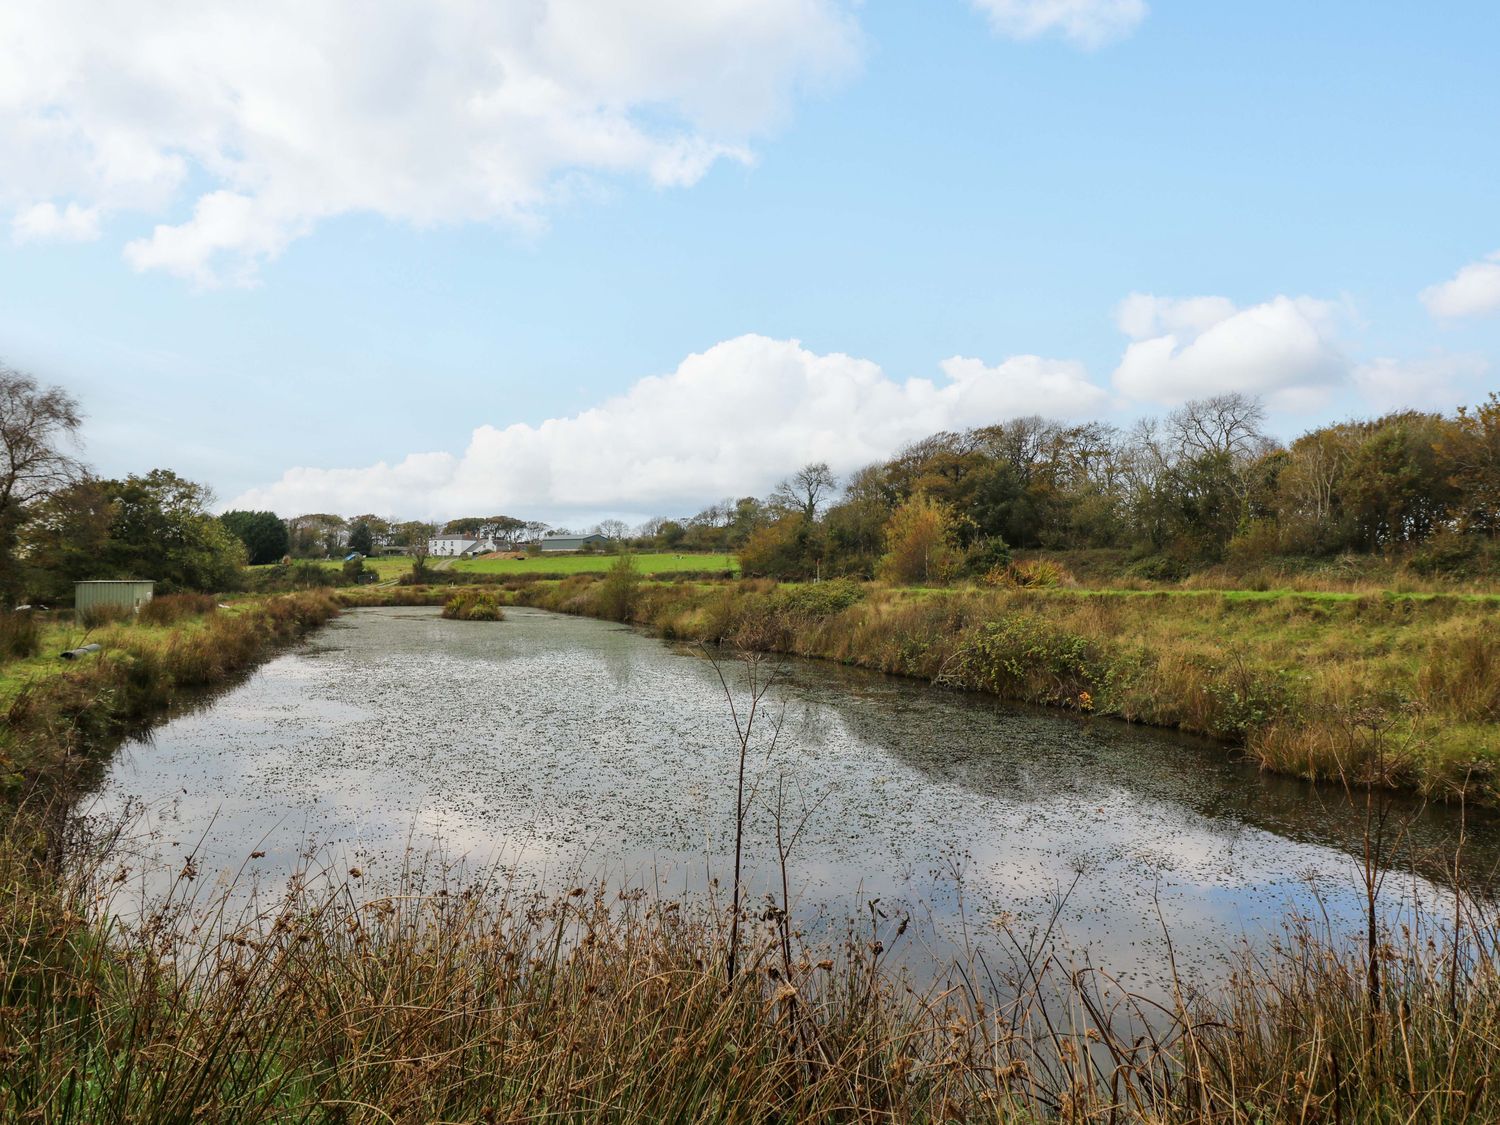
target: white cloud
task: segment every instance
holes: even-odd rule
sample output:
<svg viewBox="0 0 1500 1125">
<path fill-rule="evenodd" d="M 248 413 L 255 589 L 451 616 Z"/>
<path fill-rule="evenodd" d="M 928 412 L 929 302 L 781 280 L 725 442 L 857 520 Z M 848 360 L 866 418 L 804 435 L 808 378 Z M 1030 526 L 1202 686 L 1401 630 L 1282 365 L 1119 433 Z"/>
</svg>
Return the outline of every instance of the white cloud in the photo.
<svg viewBox="0 0 1500 1125">
<path fill-rule="evenodd" d="M 1326 389 L 1346 377 L 1350 365 L 1335 343 L 1337 305 L 1308 297 L 1279 297 L 1241 310 L 1222 297 L 1166 298 L 1132 293 L 1116 310 L 1117 323 L 1133 338 L 1112 378 L 1116 389 L 1132 398 L 1170 404 L 1222 392 L 1234 391 L 1267 396 L 1273 409 L 1306 409 L 1323 398 Z"/>
<path fill-rule="evenodd" d="M 825 460 L 840 473 L 888 456 L 901 445 L 937 431 L 990 423 L 1021 413 L 1086 414 L 1106 398 L 1077 363 L 1021 355 L 989 368 L 978 360 L 955 357 L 942 363 L 947 380 L 894 380 L 868 359 L 809 351 L 797 342 L 747 334 L 689 356 L 670 374 L 641 379 L 625 393 L 577 415 L 532 425 L 480 426 L 463 454 L 428 453 L 357 469 L 293 468 L 277 482 L 233 498 L 229 507 L 272 509 L 287 515 L 305 511 L 387 511 L 438 516 L 494 510 L 550 516 L 691 511 L 723 496 L 766 492 L 781 475 L 810 460 Z"/>
<path fill-rule="evenodd" d="M 1500 251 L 1495 251 L 1480 261 L 1465 265 L 1448 281 L 1429 287 L 1421 292 L 1420 299 L 1435 317 L 1454 318 L 1500 312 Z"/>
<path fill-rule="evenodd" d="M 29 209 L 17 232 L 59 228 L 86 231 L 101 212 L 181 213 L 183 189 L 193 189 L 192 217 L 130 244 L 128 257 L 138 268 L 163 268 L 205 283 L 224 273 L 238 280 L 325 217 L 359 211 L 419 224 L 491 220 L 536 222 L 568 178 L 633 176 L 664 187 L 693 184 L 718 160 L 750 160 L 749 142 L 779 121 L 799 88 L 846 73 L 858 56 L 859 32 L 845 0 L 454 0 L 436 5 L 413 0 L 269 0 L 263 3 L 152 1 L 105 6 L 89 0 L 14 0 L 0 7 L 0 41 L 11 46 L 0 74 L 0 206 Z M 80 200 L 75 213 L 45 201 Z"/>
<path fill-rule="evenodd" d="M 17 243 L 52 241 L 91 241 L 99 237 L 99 212 L 93 208 L 82 208 L 71 202 L 62 210 L 53 202 L 43 202 L 18 210 L 12 219 L 12 238 Z"/>
<path fill-rule="evenodd" d="M 1438 355 L 1412 360 L 1377 358 L 1354 369 L 1351 378 L 1354 385 L 1373 408 L 1384 411 L 1406 408 L 1415 408 L 1451 412 L 1459 405 L 1471 403 L 1482 395 L 1484 381 L 1490 369 L 1488 361 L 1480 355 L 1462 354 L 1458 355 Z"/>
<path fill-rule="evenodd" d="M 943 361 L 940 367 L 955 385 L 983 403 L 989 420 L 1042 413 L 1054 418 L 1072 418 L 1090 415 L 1104 408 L 1109 396 L 1104 389 L 1090 381 L 1085 366 L 1079 361 L 1051 359 L 1033 355 L 1018 355 L 990 368 L 978 359 L 955 356 Z"/>
<path fill-rule="evenodd" d="M 1149 10 L 1145 0 L 971 0 L 975 7 L 986 13 L 994 30 L 999 34 L 1019 40 L 1031 40 L 1055 31 L 1075 45 L 1085 49 L 1093 49 L 1128 35 L 1143 21 Z"/>
</svg>

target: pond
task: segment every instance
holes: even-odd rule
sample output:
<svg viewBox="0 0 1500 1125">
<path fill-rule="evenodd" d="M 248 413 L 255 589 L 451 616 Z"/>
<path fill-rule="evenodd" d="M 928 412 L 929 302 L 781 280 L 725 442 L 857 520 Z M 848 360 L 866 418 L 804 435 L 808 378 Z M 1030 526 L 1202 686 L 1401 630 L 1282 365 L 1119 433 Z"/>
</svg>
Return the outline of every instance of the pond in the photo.
<svg viewBox="0 0 1500 1125">
<path fill-rule="evenodd" d="M 750 692 L 744 663 L 651 638 L 619 625 L 516 607 L 501 624 L 446 621 L 425 607 L 355 610 L 238 685 L 119 748 L 87 811 L 103 821 L 129 819 L 127 845 L 149 895 L 192 854 L 203 884 L 282 881 L 310 853 L 339 868 L 359 865 L 369 887 L 396 878 L 411 854 L 497 864 L 552 892 L 597 879 L 678 895 L 727 884 L 732 868 L 737 745 L 729 697 L 743 716 Z M 1277 929 L 1295 911 L 1353 929 L 1359 917 L 1358 862 L 1366 821 L 1361 798 L 1259 773 L 1216 744 L 1143 728 L 1014 706 L 817 661 L 762 662 L 758 675 L 776 674 L 759 712 L 746 770 L 752 789 L 744 854 L 756 896 L 779 880 L 775 835 L 778 794 L 783 835 L 797 834 L 788 862 L 796 917 L 815 934 L 866 913 L 873 898 L 890 917 L 913 914 L 909 949 L 947 956 L 965 941 L 998 941 L 997 922 L 1022 935 L 1055 921 L 1058 939 L 1135 985 L 1161 979 L 1166 928 L 1180 962 L 1196 976 L 1213 976 L 1239 944 Z M 1393 909 L 1441 908 L 1460 822 L 1454 810 L 1398 802 L 1395 817 L 1417 846 L 1384 891 Z M 1469 819 L 1465 849 L 1475 870 L 1491 871 L 1500 846 L 1493 818 Z"/>
</svg>

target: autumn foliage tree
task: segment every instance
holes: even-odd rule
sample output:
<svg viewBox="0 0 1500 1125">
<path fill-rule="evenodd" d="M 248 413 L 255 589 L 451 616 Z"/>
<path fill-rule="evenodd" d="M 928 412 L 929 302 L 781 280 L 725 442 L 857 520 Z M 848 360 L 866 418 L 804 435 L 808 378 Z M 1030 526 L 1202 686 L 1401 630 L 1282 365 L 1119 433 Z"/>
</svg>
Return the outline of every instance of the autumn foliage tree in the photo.
<svg viewBox="0 0 1500 1125">
<path fill-rule="evenodd" d="M 890 581 L 904 583 L 946 582 L 958 569 L 960 555 L 954 545 L 954 519 L 950 509 L 919 491 L 896 508 L 886 526 L 886 550 L 879 567 L 880 576 Z"/>
</svg>

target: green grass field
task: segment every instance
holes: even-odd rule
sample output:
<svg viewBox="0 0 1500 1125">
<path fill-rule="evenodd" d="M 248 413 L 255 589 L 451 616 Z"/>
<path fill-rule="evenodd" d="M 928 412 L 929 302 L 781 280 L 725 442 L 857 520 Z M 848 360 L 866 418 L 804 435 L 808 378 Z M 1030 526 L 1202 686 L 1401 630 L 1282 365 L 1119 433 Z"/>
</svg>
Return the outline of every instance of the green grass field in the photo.
<svg viewBox="0 0 1500 1125">
<path fill-rule="evenodd" d="M 549 574 L 564 575 L 606 572 L 614 562 L 615 556 L 603 554 L 581 554 L 532 557 L 460 560 L 453 565 L 454 571 L 493 574 Z M 634 555 L 635 567 L 643 574 L 650 575 L 706 571 L 738 571 L 738 560 L 732 555 L 725 554 L 661 553 L 643 553 Z"/>
<path fill-rule="evenodd" d="M 367 568 L 376 572 L 381 580 L 393 579 L 411 570 L 411 559 L 404 556 L 366 558 L 365 564 Z M 341 559 L 328 559 L 326 560 L 308 560 L 327 569 L 335 571 L 340 570 L 343 564 Z M 278 564 L 262 564 L 246 568 L 251 572 L 266 571 Z"/>
</svg>

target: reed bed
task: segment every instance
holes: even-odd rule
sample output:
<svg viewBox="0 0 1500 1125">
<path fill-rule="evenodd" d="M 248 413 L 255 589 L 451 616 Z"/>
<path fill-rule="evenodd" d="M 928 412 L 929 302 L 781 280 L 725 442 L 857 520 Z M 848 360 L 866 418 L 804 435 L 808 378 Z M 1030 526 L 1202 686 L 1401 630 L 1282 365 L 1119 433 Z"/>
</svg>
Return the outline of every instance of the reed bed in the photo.
<svg viewBox="0 0 1500 1125">
<path fill-rule="evenodd" d="M 1500 1118 L 1500 992 L 1493 917 L 1467 900 L 1449 930 L 1382 933 L 1374 993 L 1364 951 L 1301 921 L 1264 952 L 1245 952 L 1231 980 L 1204 993 L 1171 979 L 1166 1001 L 1131 994 L 1099 967 L 1069 961 L 1043 936 L 1007 935 L 1009 955 L 973 951 L 919 987 L 889 960 L 907 925 L 872 908 L 829 945 L 806 944 L 774 898 L 743 913 L 739 972 L 727 976 L 731 920 L 711 903 L 668 900 L 593 885 L 548 898 L 493 878 L 459 884 L 439 870 L 410 869 L 389 892 L 365 889 L 366 872 L 301 871 L 258 912 L 237 912 L 201 889 L 191 856 L 156 909 L 127 923 L 106 920 L 127 876 L 107 852 L 45 888 L 15 859 L 26 851 L 10 840 L 0 853 L 0 1119 L 51 1122 L 518 1122 L 541 1121 L 932 1122 L 1491 1122 Z"/>
</svg>

